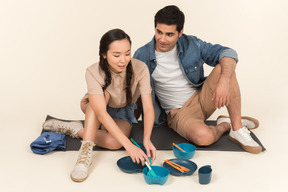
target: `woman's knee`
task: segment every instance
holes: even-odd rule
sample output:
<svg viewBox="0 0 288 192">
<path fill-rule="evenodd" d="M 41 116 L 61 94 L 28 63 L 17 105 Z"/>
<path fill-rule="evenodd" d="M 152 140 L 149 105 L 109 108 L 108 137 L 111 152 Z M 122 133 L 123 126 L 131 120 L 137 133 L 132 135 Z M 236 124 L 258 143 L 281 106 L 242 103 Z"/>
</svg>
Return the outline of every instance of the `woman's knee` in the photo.
<svg viewBox="0 0 288 192">
<path fill-rule="evenodd" d="M 83 113 L 86 113 L 86 110 L 89 104 L 89 100 L 88 95 L 84 97 L 83 97 L 80 102 L 80 107 Z"/>
<path fill-rule="evenodd" d="M 106 148 L 112 150 L 116 150 L 121 148 L 122 146 L 118 141 L 111 136 L 112 137 L 109 137 L 107 138 L 105 144 L 106 142 Z"/>
</svg>

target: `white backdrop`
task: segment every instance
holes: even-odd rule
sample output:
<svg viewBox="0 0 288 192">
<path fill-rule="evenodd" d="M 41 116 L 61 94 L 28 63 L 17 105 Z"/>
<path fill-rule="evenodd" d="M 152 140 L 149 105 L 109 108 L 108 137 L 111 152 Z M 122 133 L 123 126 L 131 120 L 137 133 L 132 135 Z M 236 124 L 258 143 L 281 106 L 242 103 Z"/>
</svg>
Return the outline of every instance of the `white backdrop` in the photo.
<svg viewBox="0 0 288 192">
<path fill-rule="evenodd" d="M 0 33 L 1 93 L 1 121 L 6 119 L 13 120 L 26 116 L 31 121 L 42 121 L 47 113 L 59 117 L 77 119 L 84 117 L 79 108 L 79 100 L 86 91 L 86 86 L 84 76 L 86 67 L 98 60 L 98 49 L 100 37 L 108 30 L 114 28 L 120 28 L 126 31 L 131 37 L 133 42 L 132 51 L 151 40 L 154 33 L 154 14 L 161 8 L 170 4 L 175 4 L 185 13 L 186 19 L 184 33 L 195 35 L 204 40 L 232 47 L 238 52 L 240 61 L 237 70 L 238 77 L 241 88 L 243 100 L 243 113 L 260 117 L 270 111 L 264 110 L 266 105 L 272 102 L 281 110 L 287 108 L 287 102 L 281 103 L 287 95 L 283 87 L 287 82 L 287 65 L 285 60 L 286 56 L 288 39 L 287 15 L 285 11 L 288 2 L 277 0 L 271 1 L 256 0 L 252 1 L 224 0 L 201 0 L 136 1 L 132 0 L 112 1 L 105 1 L 87 0 L 83 1 L 69 0 L 28 0 L 24 1 L 16 0 L 0 0 L 1 29 Z M 277 94 L 269 94 L 277 90 Z"/>
<path fill-rule="evenodd" d="M 44 183 L 38 176 L 58 182 L 57 186 L 64 181 L 63 187 L 73 188 L 77 185 L 65 184 L 70 181 L 68 176 L 74 161 L 74 153 L 56 153 L 42 157 L 34 155 L 29 148 L 29 144 L 38 137 L 41 130 L 41 126 L 47 114 L 64 119 L 85 119 L 79 107 L 80 100 L 86 91 L 85 72 L 86 67 L 98 61 L 98 50 L 100 37 L 108 30 L 115 28 L 121 28 L 129 34 L 133 43 L 132 52 L 152 39 L 154 32 L 154 16 L 157 11 L 166 5 L 175 4 L 185 13 L 186 19 L 184 32 L 198 37 L 209 42 L 229 46 L 238 52 L 239 58 L 237 73 L 242 95 L 243 115 L 249 115 L 259 119 L 260 123 L 260 128 L 256 130 L 257 135 L 268 149 L 265 153 L 252 157 L 248 154 L 239 155 L 232 153 L 221 153 L 221 157 L 215 153 L 200 153 L 198 160 L 206 154 L 213 159 L 215 164 L 218 168 L 218 178 L 211 187 L 218 185 L 218 192 L 225 183 L 231 183 L 232 187 L 236 189 L 233 182 L 238 182 L 225 173 L 233 170 L 239 171 L 232 177 L 244 180 L 238 191 L 243 191 L 246 183 L 254 189 L 254 184 L 263 191 L 281 191 L 274 188 L 287 187 L 286 183 L 287 163 L 287 150 L 283 144 L 288 134 L 286 123 L 288 102 L 287 86 L 288 82 L 287 65 L 288 26 L 287 1 L 283 0 L 151 0 L 140 1 L 132 0 L 99 1 L 93 0 L 0 0 L 0 116 L 1 130 L 0 143 L 1 161 L 0 188 L 9 189 L 14 188 L 18 191 L 30 184 L 36 189 Z M 257 172 L 246 174 L 246 170 L 234 165 L 232 170 L 227 166 L 232 160 L 241 159 L 246 168 L 256 168 Z M 110 163 L 106 167 L 100 165 L 93 171 L 96 179 L 102 166 L 114 170 Z M 215 112 L 211 118 L 215 119 L 219 114 L 227 113 L 225 109 Z M 86 183 L 77 187 L 87 187 L 94 186 L 92 179 Z M 177 190 L 178 186 L 172 184 L 176 179 L 167 186 L 173 191 Z M 51 170 L 58 165 L 57 177 Z M 50 164 L 54 162 L 53 166 L 43 166 L 43 163 Z M 51 175 L 43 175 L 43 170 Z M 226 156 L 227 164 L 222 162 Z M 102 155 L 113 155 L 109 152 Z M 249 159 L 245 165 L 244 159 Z M 266 176 L 262 178 L 259 173 Z"/>
</svg>

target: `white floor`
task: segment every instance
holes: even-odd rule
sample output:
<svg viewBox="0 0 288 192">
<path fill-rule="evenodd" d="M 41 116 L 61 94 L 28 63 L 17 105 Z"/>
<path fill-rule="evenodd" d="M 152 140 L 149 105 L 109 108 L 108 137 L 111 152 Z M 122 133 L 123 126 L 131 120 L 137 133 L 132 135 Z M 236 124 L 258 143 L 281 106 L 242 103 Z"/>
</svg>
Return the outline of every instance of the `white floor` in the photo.
<svg viewBox="0 0 288 192">
<path fill-rule="evenodd" d="M 134 0 L 114 1 L 78 1 L 74 0 L 64 1 L 51 0 L 47 1 L 28 0 L 24 1 L 14 0 L 0 1 L 0 65 L 0 85 L 1 89 L 0 100 L 0 173 L 0 192 L 52 192 L 67 191 L 71 192 L 102 191 L 131 191 L 135 192 L 160 191 L 166 192 L 187 191 L 224 192 L 228 191 L 241 192 L 287 192 L 288 188 L 287 121 L 288 96 L 287 89 L 288 80 L 287 49 L 288 39 L 287 2 L 283 0 L 268 1 L 258 0 L 253 1 L 225 0 L 213 1 L 178 0 L 156 1 L 148 0 L 140 3 Z M 69 176 L 77 157 L 77 151 L 59 152 L 52 152 L 45 155 L 35 155 L 30 149 L 29 144 L 39 136 L 42 124 L 47 114 L 64 119 L 83 119 L 84 117 L 79 108 L 80 99 L 86 91 L 84 74 L 87 67 L 98 60 L 97 48 L 100 37 L 109 29 L 117 27 L 122 28 L 131 36 L 133 43 L 132 52 L 151 39 L 154 33 L 153 26 L 153 17 L 156 11 L 168 4 L 176 4 L 184 11 L 187 19 L 185 33 L 195 35 L 204 40 L 229 46 L 237 50 L 240 59 L 236 69 L 242 96 L 242 114 L 256 117 L 260 122 L 260 127 L 254 131 L 268 151 L 255 155 L 243 152 L 221 152 L 197 151 L 192 160 L 199 166 L 210 164 L 213 169 L 212 182 L 206 186 L 199 185 L 196 171 L 192 176 L 182 177 L 169 176 L 167 183 L 163 186 L 146 184 L 142 174 L 128 174 L 121 171 L 116 164 L 118 159 L 127 155 L 125 151 L 111 152 L 94 152 L 94 164 L 87 180 L 82 183 L 73 183 Z M 155 165 L 162 165 L 164 159 L 174 158 L 172 151 L 158 151 Z M 224 109 L 215 113 L 210 119 L 214 119 L 221 114 L 228 114 Z"/>
<path fill-rule="evenodd" d="M 11 119 L 10 124 L 5 124 L 5 129 L 2 129 L 0 151 L 1 149 L 0 179 L 1 183 L 0 187 L 1 191 L 28 191 L 32 192 L 41 191 L 45 192 L 66 190 L 64 191 L 95 190 L 102 190 L 113 191 L 121 190 L 145 192 L 158 190 L 167 192 L 180 190 L 211 191 L 248 191 L 283 192 L 288 190 L 287 183 L 287 153 L 286 136 L 288 132 L 284 125 L 284 116 L 275 115 L 274 117 L 260 117 L 261 127 L 253 131 L 261 140 L 267 149 L 265 152 L 255 155 L 244 152 L 223 152 L 197 151 L 192 160 L 200 167 L 204 165 L 211 165 L 213 169 L 212 182 L 208 185 L 204 186 L 199 184 L 197 171 L 191 176 L 176 177 L 170 175 L 166 184 L 162 186 L 154 185 L 146 185 L 142 173 L 132 174 L 128 174 L 123 172 L 117 167 L 116 162 L 120 158 L 128 154 L 124 151 L 113 152 L 103 151 L 98 151 L 94 152 L 94 163 L 90 175 L 86 181 L 82 183 L 75 183 L 70 179 L 69 174 L 75 162 L 77 155 L 77 151 L 57 152 L 52 152 L 45 155 L 41 155 L 33 154 L 29 147 L 30 143 L 38 137 L 41 129 L 41 122 L 37 123 L 37 126 L 27 120 L 23 120 L 23 124 L 17 123 L 14 127 Z M 162 165 L 164 159 L 174 158 L 172 151 L 157 151 L 157 159 L 154 165 Z"/>
</svg>

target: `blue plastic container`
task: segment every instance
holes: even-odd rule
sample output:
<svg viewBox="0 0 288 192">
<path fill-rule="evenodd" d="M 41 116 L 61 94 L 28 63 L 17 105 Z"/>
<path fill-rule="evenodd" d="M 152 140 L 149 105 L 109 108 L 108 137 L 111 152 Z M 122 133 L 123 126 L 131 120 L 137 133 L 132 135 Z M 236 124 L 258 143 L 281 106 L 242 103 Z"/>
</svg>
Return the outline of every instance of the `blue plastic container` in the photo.
<svg viewBox="0 0 288 192">
<path fill-rule="evenodd" d="M 173 145 L 172 147 L 173 151 L 173 152 L 175 156 L 176 157 L 180 159 L 190 159 L 194 156 L 196 149 L 197 148 L 193 145 L 188 143 L 180 143 L 182 144 L 177 144 L 180 148 L 184 150 L 186 152 L 183 152 Z"/>
<path fill-rule="evenodd" d="M 147 184 L 151 185 L 152 184 L 157 184 L 164 185 L 166 182 L 170 173 L 168 169 L 164 167 L 158 166 L 151 166 L 154 171 L 155 172 L 157 176 L 156 177 L 150 176 L 147 175 L 148 171 L 149 171 L 148 167 L 145 167 L 142 172 L 143 172 L 144 178 Z"/>
<path fill-rule="evenodd" d="M 210 165 L 207 165 L 202 167 L 198 170 L 199 182 L 200 184 L 205 185 L 210 183 L 211 179 L 212 169 Z"/>
</svg>

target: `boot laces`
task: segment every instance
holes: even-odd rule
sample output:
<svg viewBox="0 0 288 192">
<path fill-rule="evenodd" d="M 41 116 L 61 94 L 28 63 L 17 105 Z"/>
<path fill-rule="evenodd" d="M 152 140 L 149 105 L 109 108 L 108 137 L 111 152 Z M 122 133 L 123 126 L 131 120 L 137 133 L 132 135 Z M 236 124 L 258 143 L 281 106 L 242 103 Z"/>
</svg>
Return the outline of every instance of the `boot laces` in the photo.
<svg viewBox="0 0 288 192">
<path fill-rule="evenodd" d="M 69 127 L 61 125 L 57 125 L 58 127 L 58 131 L 63 134 L 69 135 L 73 138 L 77 138 L 77 134 L 75 134 L 74 130 Z"/>
<path fill-rule="evenodd" d="M 86 167 L 89 166 L 91 157 L 91 153 L 90 148 L 91 144 L 89 143 L 84 143 L 82 147 L 81 152 L 78 157 L 77 164 L 84 164 Z"/>
</svg>

